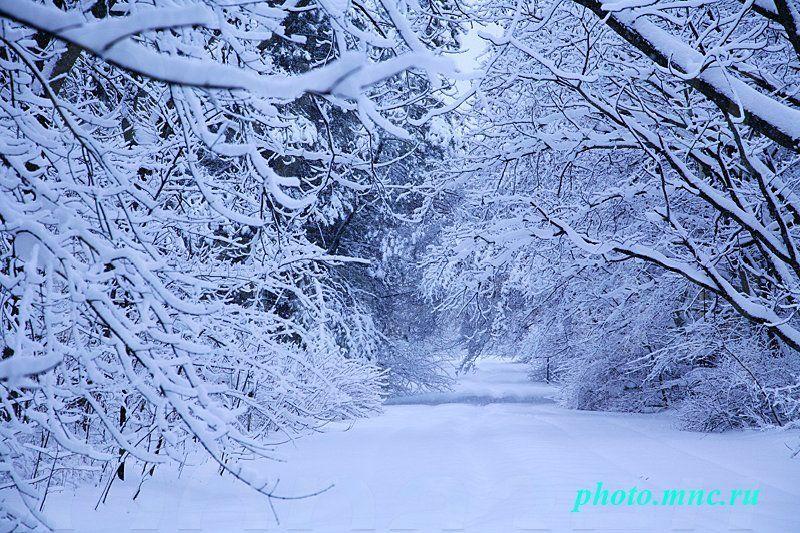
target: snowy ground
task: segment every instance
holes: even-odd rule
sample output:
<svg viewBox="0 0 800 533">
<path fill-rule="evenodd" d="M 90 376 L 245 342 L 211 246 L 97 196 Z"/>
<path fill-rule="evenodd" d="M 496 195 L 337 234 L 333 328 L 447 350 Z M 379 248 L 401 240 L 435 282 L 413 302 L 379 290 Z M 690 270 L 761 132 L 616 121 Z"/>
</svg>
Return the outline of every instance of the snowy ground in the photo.
<svg viewBox="0 0 800 533">
<path fill-rule="evenodd" d="M 277 526 L 266 501 L 226 477 L 218 477 L 210 464 L 185 468 L 180 478 L 166 474 L 147 481 L 137 501 L 129 501 L 137 483 L 115 484 L 107 504 L 92 512 L 100 488 L 94 487 L 51 496 L 46 509 L 59 528 L 87 531 L 308 532 L 452 532 L 501 533 L 519 531 L 715 531 L 800 532 L 800 458 L 792 459 L 785 443 L 797 444 L 798 434 L 782 432 L 749 432 L 708 435 L 676 431 L 666 415 L 641 415 L 577 412 L 558 407 L 549 398 L 554 393 L 548 386 L 526 382 L 523 365 L 486 360 L 451 393 L 423 395 L 389 402 L 383 415 L 306 438 L 281 449 L 285 462 L 264 465 L 281 478 L 279 493 L 304 494 L 334 483 L 332 490 L 313 498 L 275 504 L 281 524 Z M 600 480 L 608 488 L 648 488 L 658 495 L 663 488 L 760 489 L 759 504 L 752 507 L 584 507 L 580 513 L 571 513 L 577 489 L 592 488 Z"/>
</svg>

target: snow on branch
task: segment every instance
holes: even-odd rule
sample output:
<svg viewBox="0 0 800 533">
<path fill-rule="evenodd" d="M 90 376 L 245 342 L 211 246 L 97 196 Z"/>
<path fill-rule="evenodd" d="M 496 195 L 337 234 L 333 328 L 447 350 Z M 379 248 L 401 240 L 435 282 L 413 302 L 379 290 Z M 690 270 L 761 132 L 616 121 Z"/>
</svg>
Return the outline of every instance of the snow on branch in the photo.
<svg viewBox="0 0 800 533">
<path fill-rule="evenodd" d="M 755 89 L 717 64 L 717 58 L 700 53 L 655 24 L 636 9 L 628 9 L 624 4 L 611 9 L 598 0 L 572 0 L 577 3 L 590 9 L 627 42 L 649 56 L 663 69 L 676 69 L 687 83 L 701 92 L 727 112 L 741 109 L 744 114 L 742 118 L 756 130 L 786 147 L 800 152 L 800 111 Z"/>
<path fill-rule="evenodd" d="M 224 10 L 216 12 L 202 4 L 179 8 L 146 8 L 132 15 L 92 21 L 85 21 L 80 13 L 65 11 L 28 0 L 0 0 L 0 15 L 57 37 L 128 71 L 159 81 L 198 88 L 246 90 L 284 100 L 292 100 L 305 93 L 328 94 L 356 100 L 366 88 L 410 68 L 420 68 L 426 72 L 434 83 L 438 83 L 438 75 L 453 72 L 450 61 L 435 57 L 409 36 L 409 30 L 404 27 L 404 37 L 413 43 L 413 52 L 381 62 L 379 66 L 369 61 L 362 53 L 344 52 L 336 61 L 301 74 L 287 75 L 280 74 L 266 75 L 217 62 L 161 53 L 136 42 L 133 38 L 137 33 L 193 26 L 217 31 L 225 29 L 220 20 L 225 16 Z"/>
<path fill-rule="evenodd" d="M 83 2 L 0 0 L 0 321 L 4 342 L 0 369 L 0 521 L 26 530 L 47 526 L 46 503 L 51 478 L 40 473 L 46 467 L 66 486 L 90 474 L 105 482 L 104 499 L 116 478 L 151 475 L 163 465 L 184 463 L 190 455 L 202 453 L 229 474 L 269 498 L 295 497 L 278 491 L 267 467 L 247 468 L 244 462 L 273 457 L 271 442 L 293 438 L 330 421 L 364 416 L 379 409 L 385 376 L 374 360 L 381 338 L 369 313 L 336 271 L 344 265 L 369 265 L 369 260 L 335 248 L 339 226 L 375 188 L 379 164 L 371 143 L 382 136 L 409 137 L 405 122 L 413 105 L 437 105 L 431 95 L 451 67 L 432 44 L 414 36 L 421 23 L 392 4 L 356 8 L 336 2 L 296 9 L 293 2 L 273 6 L 256 2 L 100 2 L 87 12 Z"/>
</svg>

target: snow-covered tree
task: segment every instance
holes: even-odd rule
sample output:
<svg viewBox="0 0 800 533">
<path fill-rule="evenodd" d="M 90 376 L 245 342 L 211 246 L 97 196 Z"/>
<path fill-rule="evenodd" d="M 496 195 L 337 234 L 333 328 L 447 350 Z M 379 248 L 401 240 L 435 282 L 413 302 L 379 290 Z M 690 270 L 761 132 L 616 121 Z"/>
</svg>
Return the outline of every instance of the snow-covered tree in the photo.
<svg viewBox="0 0 800 533">
<path fill-rule="evenodd" d="M 182 461 L 193 448 L 200 448 L 224 470 L 271 498 L 279 498 L 268 476 L 245 467 L 242 459 L 269 455 L 277 432 L 292 434 L 337 418 L 361 416 L 378 408 L 382 376 L 372 359 L 378 339 L 372 319 L 331 271 L 336 266 L 365 259 L 345 256 L 323 243 L 313 228 L 331 228 L 348 216 L 347 203 L 372 186 L 371 138 L 374 133 L 409 138 L 404 126 L 407 105 L 441 90 L 441 75 L 450 73 L 450 64 L 432 54 L 430 13 L 414 12 L 392 1 L 346 3 L 153 1 L 115 2 L 0 0 L 0 297 L 3 352 L 0 364 L 0 520 L 32 529 L 46 523 L 43 506 L 50 483 L 101 475 L 108 487 L 132 460 L 148 466 Z"/>
<path fill-rule="evenodd" d="M 642 409 L 686 400 L 687 425 L 709 429 L 746 424 L 784 424 L 797 418 L 800 323 L 795 315 L 800 294 L 798 173 L 800 149 L 800 48 L 797 6 L 788 1 L 615 2 L 574 0 L 476 4 L 469 16 L 480 25 L 496 31 L 482 33 L 491 48 L 478 81 L 455 105 L 469 112 L 469 140 L 457 167 L 451 163 L 438 173 L 441 188 L 462 197 L 430 286 L 444 289 L 453 309 L 473 306 L 491 337 L 522 342 L 536 359 L 565 380 L 566 401 L 578 407 Z M 713 413 L 728 412 L 727 421 Z"/>
</svg>

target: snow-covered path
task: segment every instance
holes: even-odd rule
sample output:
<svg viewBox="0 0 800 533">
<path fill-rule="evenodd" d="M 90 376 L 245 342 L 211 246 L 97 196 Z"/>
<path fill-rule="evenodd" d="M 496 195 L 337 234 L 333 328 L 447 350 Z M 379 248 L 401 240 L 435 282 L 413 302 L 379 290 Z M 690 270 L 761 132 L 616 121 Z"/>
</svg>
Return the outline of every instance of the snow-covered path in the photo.
<svg viewBox="0 0 800 533">
<path fill-rule="evenodd" d="M 667 416 L 575 412 L 557 406 L 549 398 L 554 392 L 548 386 L 527 382 L 523 365 L 484 360 L 476 373 L 464 378 L 454 392 L 417 396 L 391 402 L 383 415 L 356 423 L 351 429 L 337 427 L 281 448 L 283 463 L 264 464 L 281 478 L 278 492 L 297 495 L 335 484 L 327 493 L 305 500 L 275 503 L 281 526 L 276 525 L 266 501 L 226 477 L 217 476 L 210 464 L 186 468 L 179 479 L 170 474 L 147 481 L 136 503 L 129 500 L 136 483 L 115 486 L 106 505 L 91 513 L 99 488 L 54 496 L 47 506 L 50 514 L 58 517 L 57 526 L 82 531 L 259 531 L 330 532 L 452 532 L 501 533 L 519 531 L 713 531 L 800 532 L 800 459 L 791 459 L 784 443 L 797 444 L 798 433 L 752 432 L 707 435 L 676 431 Z M 598 481 L 610 489 L 647 488 L 659 495 L 664 488 L 745 489 L 760 489 L 759 504 L 746 507 L 584 507 L 579 514 L 571 512 L 578 489 L 592 489 Z"/>
</svg>

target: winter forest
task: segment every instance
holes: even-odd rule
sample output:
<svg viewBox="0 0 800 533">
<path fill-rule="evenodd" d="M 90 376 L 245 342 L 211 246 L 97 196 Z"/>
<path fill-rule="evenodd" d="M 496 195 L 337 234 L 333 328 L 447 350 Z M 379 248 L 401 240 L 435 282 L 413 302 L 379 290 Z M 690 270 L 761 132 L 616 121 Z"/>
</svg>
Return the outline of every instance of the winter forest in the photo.
<svg viewBox="0 0 800 533">
<path fill-rule="evenodd" d="M 511 532 L 633 527 L 648 531 L 800 531 L 800 113 L 800 4 L 795 0 L 0 0 L 0 531 L 440 531 Z M 613 488 L 760 490 L 759 505 L 691 508 L 578 506 L 582 491 L 600 482 Z"/>
</svg>

